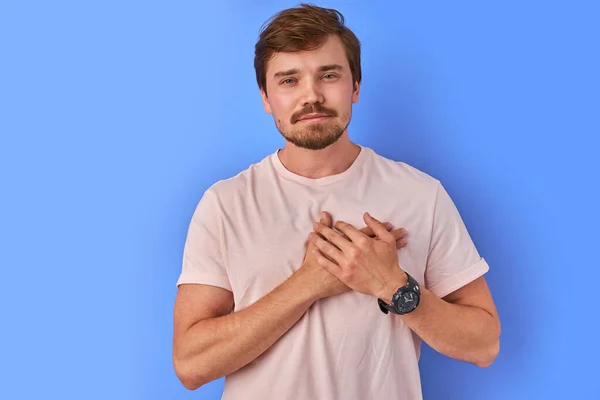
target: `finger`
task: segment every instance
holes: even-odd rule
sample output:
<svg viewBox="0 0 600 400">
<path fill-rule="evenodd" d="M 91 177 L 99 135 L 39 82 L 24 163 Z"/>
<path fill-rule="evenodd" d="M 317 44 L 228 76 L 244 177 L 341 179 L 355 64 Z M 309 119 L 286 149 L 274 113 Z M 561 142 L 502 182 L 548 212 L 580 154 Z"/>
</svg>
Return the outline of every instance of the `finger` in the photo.
<svg viewBox="0 0 600 400">
<path fill-rule="evenodd" d="M 404 237 L 406 237 L 407 233 L 405 229 L 404 228 L 400 228 L 392 231 L 391 232 L 392 235 L 396 241 L 401 239 Z"/>
<path fill-rule="evenodd" d="M 315 248 L 316 248 L 315 245 L 311 240 L 312 231 L 308 236 L 306 241 L 305 244 L 306 248 L 303 263 L 307 256 L 308 257 L 309 253 L 312 253 Z M 319 215 L 319 222 L 328 226 L 331 226 L 332 221 L 329 213 L 323 211 Z"/>
<path fill-rule="evenodd" d="M 402 238 L 402 239 L 396 241 L 397 247 L 399 249 L 405 247 L 406 247 L 408 242 L 406 238 Z"/>
<path fill-rule="evenodd" d="M 365 235 L 370 237 L 374 237 L 375 235 L 371 228 L 367 227 L 365 227 L 359 230 L 359 231 L 363 233 Z"/>
<path fill-rule="evenodd" d="M 360 238 L 367 238 L 370 236 L 357 229 L 352 225 L 343 221 L 337 221 L 334 225 L 336 229 L 344 233 L 351 241 L 356 243 Z M 370 232 L 373 232 L 372 227 Z"/>
<path fill-rule="evenodd" d="M 313 254 L 316 259 L 317 263 L 323 267 L 327 271 L 338 278 L 341 276 L 342 270 L 340 266 L 326 258 L 318 249 L 313 249 Z"/>
<path fill-rule="evenodd" d="M 351 238 L 343 237 L 343 232 L 341 233 L 331 228 L 319 223 L 315 225 L 315 232 L 317 233 L 339 249 L 343 252 L 347 250 L 351 245 Z"/>
<path fill-rule="evenodd" d="M 329 227 L 331 227 L 332 223 L 332 218 L 330 214 L 324 211 L 322 211 L 319 216 L 319 222 Z M 310 233 L 308 237 L 309 246 L 315 246 L 313 245 L 315 244 L 310 241 Z"/>
<path fill-rule="evenodd" d="M 312 243 L 311 242 L 311 247 L 310 252 L 313 257 L 316 253 L 316 255 L 320 255 L 324 257 L 331 262 L 337 265 L 338 265 L 336 261 L 324 254 L 317 248 L 317 246 Z"/>
<path fill-rule="evenodd" d="M 401 228 L 394 230 L 391 232 L 394 237 L 396 244 L 397 249 L 400 249 L 407 246 L 408 241 L 406 237 L 407 237 L 407 233 L 405 229 L 404 228 Z"/>
<path fill-rule="evenodd" d="M 385 227 L 382 223 L 373 217 L 367 212 L 363 216 L 363 220 L 364 218 L 366 224 L 372 229 L 375 234 L 380 240 L 385 241 L 390 243 L 394 241 L 394 237 Z"/>
<path fill-rule="evenodd" d="M 375 237 L 375 235 L 371 228 L 367 226 L 359 230 L 359 231 L 368 236 L 372 238 L 373 237 Z M 392 230 L 392 226 L 391 223 L 387 222 L 383 224 L 389 232 L 390 231 Z"/>
<path fill-rule="evenodd" d="M 324 211 L 320 213 L 320 222 L 328 227 L 331 227 L 332 225 L 332 219 L 331 215 L 327 212 Z"/>
<path fill-rule="evenodd" d="M 342 251 L 331 243 L 329 241 L 325 240 L 316 233 L 313 233 L 310 239 L 314 244 L 321 252 L 332 260 L 339 264 L 344 257 Z M 325 229 L 331 229 L 326 227 L 325 227 Z"/>
<path fill-rule="evenodd" d="M 348 237 L 342 232 L 336 230 L 337 233 L 338 231 L 338 235 L 339 234 L 346 240 L 350 242 L 351 242 L 350 238 Z"/>
</svg>

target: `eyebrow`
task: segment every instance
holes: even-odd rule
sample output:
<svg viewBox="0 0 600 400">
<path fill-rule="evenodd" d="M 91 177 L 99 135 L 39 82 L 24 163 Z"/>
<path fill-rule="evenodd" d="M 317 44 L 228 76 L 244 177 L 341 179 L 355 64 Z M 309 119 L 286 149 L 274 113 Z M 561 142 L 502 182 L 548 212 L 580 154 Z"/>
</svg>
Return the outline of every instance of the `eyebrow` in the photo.
<svg viewBox="0 0 600 400">
<path fill-rule="evenodd" d="M 337 64 L 331 64 L 329 65 L 325 65 L 318 68 L 319 73 L 320 72 L 331 71 L 335 70 L 336 71 L 343 71 L 344 69 L 341 65 Z M 274 74 L 273 77 L 276 78 L 287 76 L 294 75 L 299 73 L 299 70 L 294 68 L 295 69 L 284 70 L 286 71 L 280 71 Z"/>
</svg>

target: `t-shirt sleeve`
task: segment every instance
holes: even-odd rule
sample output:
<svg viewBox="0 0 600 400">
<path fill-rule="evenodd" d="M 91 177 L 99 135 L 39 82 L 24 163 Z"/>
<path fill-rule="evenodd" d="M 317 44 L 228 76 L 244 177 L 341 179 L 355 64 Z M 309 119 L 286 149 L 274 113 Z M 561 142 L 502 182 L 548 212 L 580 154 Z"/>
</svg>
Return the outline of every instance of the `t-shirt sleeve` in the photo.
<svg viewBox="0 0 600 400">
<path fill-rule="evenodd" d="M 440 298 L 444 297 L 486 273 L 489 269 L 487 262 L 479 254 L 455 205 L 442 185 L 438 180 L 438 187 L 433 217 L 433 222 L 430 245 L 425 274 L 426 287 Z"/>
<path fill-rule="evenodd" d="M 184 247 L 181 273 L 176 286 L 183 284 L 203 284 L 220 287 L 232 291 L 222 252 L 221 231 L 221 211 L 216 194 L 209 188 L 204 194 L 197 206 L 190 222 Z"/>
</svg>

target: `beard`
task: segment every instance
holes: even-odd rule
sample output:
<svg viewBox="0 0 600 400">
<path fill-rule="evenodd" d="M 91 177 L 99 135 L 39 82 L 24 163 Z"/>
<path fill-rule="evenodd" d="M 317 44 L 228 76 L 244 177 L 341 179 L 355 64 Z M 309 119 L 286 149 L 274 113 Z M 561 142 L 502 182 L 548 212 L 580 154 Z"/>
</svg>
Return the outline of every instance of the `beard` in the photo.
<svg viewBox="0 0 600 400">
<path fill-rule="evenodd" d="M 340 123 L 334 119 L 339 114 L 334 110 L 327 109 L 317 103 L 315 105 L 306 107 L 302 110 L 291 117 L 291 125 L 288 127 L 284 127 L 280 120 L 276 118 L 276 126 L 279 131 L 286 140 L 301 148 L 312 150 L 320 150 L 325 148 L 336 142 L 343 134 L 347 128 L 350 122 L 350 115 L 344 115 Z M 301 117 L 311 113 L 322 113 L 332 118 L 321 123 L 317 123 L 304 126 L 298 122 Z"/>
</svg>

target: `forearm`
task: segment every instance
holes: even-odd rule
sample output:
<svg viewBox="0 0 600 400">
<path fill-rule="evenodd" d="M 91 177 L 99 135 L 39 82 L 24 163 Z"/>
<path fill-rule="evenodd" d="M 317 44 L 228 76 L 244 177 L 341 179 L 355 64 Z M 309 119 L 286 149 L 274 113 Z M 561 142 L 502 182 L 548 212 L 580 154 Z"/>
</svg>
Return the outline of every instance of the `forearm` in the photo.
<svg viewBox="0 0 600 400">
<path fill-rule="evenodd" d="M 199 322 L 190 328 L 181 342 L 183 346 L 175 352 L 179 355 L 176 361 L 183 377 L 182 381 L 186 387 L 193 389 L 238 370 L 258 357 L 270 347 L 296 323 L 316 299 L 303 287 L 297 278 L 293 276 L 271 292 L 249 307 L 238 312 L 215 318 L 207 319 Z"/>
<path fill-rule="evenodd" d="M 472 363 L 481 367 L 489 366 L 498 352 L 500 330 L 499 325 L 494 317 L 486 311 L 480 308 L 472 306 L 452 304 L 439 298 L 429 290 L 421 288 L 421 304 L 411 313 L 397 317 L 402 318 L 404 322 L 432 348 L 441 353 L 452 358 Z"/>
</svg>

